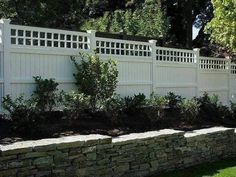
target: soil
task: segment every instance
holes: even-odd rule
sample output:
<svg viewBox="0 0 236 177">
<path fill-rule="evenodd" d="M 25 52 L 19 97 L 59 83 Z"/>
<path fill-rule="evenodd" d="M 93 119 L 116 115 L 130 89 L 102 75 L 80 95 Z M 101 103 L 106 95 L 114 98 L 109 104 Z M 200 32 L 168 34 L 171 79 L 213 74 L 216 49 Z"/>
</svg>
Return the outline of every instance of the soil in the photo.
<svg viewBox="0 0 236 177">
<path fill-rule="evenodd" d="M 136 133 L 164 129 L 169 128 L 167 129 L 172 129 L 186 131 L 192 131 L 198 129 L 207 128 L 220 125 L 207 122 L 203 122 L 200 124 L 191 124 L 186 122 L 180 121 L 173 121 L 164 120 L 154 128 L 147 127 L 143 126 L 145 123 L 141 121 L 135 121 L 135 125 L 131 118 L 128 122 L 132 122 L 133 126 L 129 126 L 128 124 L 121 124 L 113 125 L 109 122 L 104 119 L 104 120 L 97 118 L 87 118 L 76 120 L 58 119 L 55 120 L 51 120 L 44 124 L 42 128 L 41 127 L 43 133 L 38 133 L 35 135 L 23 135 L 12 131 L 12 122 L 8 120 L 0 119 L 0 145 L 5 145 L 20 141 L 41 139 L 44 138 L 54 138 L 73 135 L 77 135 L 96 134 L 108 135 L 114 137 L 131 133 Z"/>
</svg>

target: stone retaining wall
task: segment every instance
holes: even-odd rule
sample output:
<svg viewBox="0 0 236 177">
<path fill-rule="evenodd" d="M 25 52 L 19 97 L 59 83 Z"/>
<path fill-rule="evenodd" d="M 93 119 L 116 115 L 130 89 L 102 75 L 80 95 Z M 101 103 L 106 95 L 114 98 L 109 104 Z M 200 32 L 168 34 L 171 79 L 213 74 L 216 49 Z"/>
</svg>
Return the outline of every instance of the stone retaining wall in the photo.
<svg viewBox="0 0 236 177">
<path fill-rule="evenodd" d="M 164 130 L 133 134 L 112 138 L 108 136 L 97 135 L 77 136 L 66 137 L 55 139 L 47 139 L 35 141 L 30 141 L 20 142 L 5 146 L 0 146 L 0 177 L 24 177 L 28 176 L 33 177 L 47 176 L 54 177 L 110 177 L 117 177 L 121 176 L 128 177 L 143 177 L 162 172 L 186 167 L 223 158 L 236 156 L 236 148 L 235 130 L 221 127 L 217 127 L 185 133 L 180 131 L 170 130 Z"/>
</svg>

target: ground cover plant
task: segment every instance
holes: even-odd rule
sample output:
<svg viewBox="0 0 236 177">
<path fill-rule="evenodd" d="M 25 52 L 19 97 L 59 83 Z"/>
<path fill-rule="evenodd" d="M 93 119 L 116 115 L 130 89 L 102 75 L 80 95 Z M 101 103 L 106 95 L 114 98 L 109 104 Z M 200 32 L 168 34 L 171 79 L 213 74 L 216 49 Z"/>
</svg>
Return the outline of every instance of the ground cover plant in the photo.
<svg viewBox="0 0 236 177">
<path fill-rule="evenodd" d="M 39 76 L 34 77 L 35 83 L 35 90 L 32 95 L 28 98 L 22 95 L 14 99 L 8 95 L 3 100 L 3 104 L 6 114 L 0 120 L 0 144 L 9 143 L 21 140 L 63 136 L 74 134 L 84 134 L 97 133 L 115 136 L 132 132 L 140 132 L 165 128 L 172 128 L 180 130 L 191 130 L 220 125 L 231 127 L 236 127 L 236 105 L 232 103 L 230 108 L 222 105 L 216 95 L 209 96 L 206 92 L 198 98 L 186 99 L 171 92 L 164 96 L 153 93 L 149 96 L 140 93 L 132 96 L 122 97 L 115 93 L 118 80 L 118 71 L 114 60 L 102 61 L 98 55 L 82 54 L 78 56 L 71 57 L 75 67 L 75 71 L 74 75 L 76 82 L 77 90 L 67 93 L 59 91 L 57 82 L 51 78 L 42 78 Z"/>
</svg>

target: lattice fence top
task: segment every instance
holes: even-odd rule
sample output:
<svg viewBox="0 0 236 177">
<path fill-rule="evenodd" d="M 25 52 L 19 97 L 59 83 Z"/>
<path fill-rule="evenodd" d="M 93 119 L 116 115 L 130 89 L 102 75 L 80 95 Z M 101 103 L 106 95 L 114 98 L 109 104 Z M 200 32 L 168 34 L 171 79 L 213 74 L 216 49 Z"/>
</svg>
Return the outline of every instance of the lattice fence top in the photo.
<svg viewBox="0 0 236 177">
<path fill-rule="evenodd" d="M 195 56 L 195 52 L 191 50 L 175 49 L 173 48 L 157 47 L 156 53 L 157 55 L 157 61 L 169 62 L 186 63 L 196 63 Z"/>
<path fill-rule="evenodd" d="M 232 74 L 236 75 L 236 64 L 231 64 L 231 74 Z"/>
<path fill-rule="evenodd" d="M 114 55 L 132 56 L 141 57 L 150 57 L 151 55 L 151 44 L 149 43 L 133 41 L 118 40 L 114 39 L 100 38 L 96 38 L 96 49 L 97 53 L 101 54 Z"/>
<path fill-rule="evenodd" d="M 228 63 L 229 61 L 225 59 L 213 58 L 205 57 L 201 57 L 199 61 L 199 65 L 200 69 L 211 70 L 224 70 L 229 69 Z"/>
<path fill-rule="evenodd" d="M 89 40 L 89 34 L 87 33 L 76 32 L 70 31 L 59 30 L 51 29 L 21 26 L 15 25 L 9 25 L 11 26 L 10 33 L 11 40 L 11 44 L 17 46 L 24 46 L 41 47 L 56 48 L 77 49 L 84 50 L 88 50 L 90 49 Z"/>
</svg>

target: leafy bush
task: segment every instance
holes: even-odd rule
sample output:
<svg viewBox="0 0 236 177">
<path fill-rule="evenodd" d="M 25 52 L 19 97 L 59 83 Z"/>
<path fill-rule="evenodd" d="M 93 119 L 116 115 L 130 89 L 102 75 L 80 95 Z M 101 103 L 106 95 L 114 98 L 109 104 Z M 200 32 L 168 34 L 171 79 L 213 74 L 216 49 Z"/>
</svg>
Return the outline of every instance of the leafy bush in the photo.
<svg viewBox="0 0 236 177">
<path fill-rule="evenodd" d="M 204 120 L 213 122 L 217 123 L 221 123 L 228 119 L 232 116 L 228 107 L 223 105 L 219 101 L 219 99 L 217 95 L 215 95 L 209 96 L 208 93 L 204 93 L 203 96 L 202 96 L 197 99 L 199 104 L 199 117 Z"/>
<path fill-rule="evenodd" d="M 25 100 L 23 96 L 22 95 L 19 97 L 15 99 L 12 99 L 8 94 L 7 96 L 3 98 L 3 108 L 7 111 L 9 112 L 10 120 L 11 120 L 13 125 L 12 127 L 14 132 L 24 135 L 30 135 L 35 133 L 37 124 L 36 121 L 38 121 L 37 116 L 37 110 L 34 105 L 36 104 L 31 103 L 31 100 Z"/>
<path fill-rule="evenodd" d="M 77 119 L 83 115 L 84 115 L 84 111 L 87 109 L 89 109 L 89 105 L 90 97 L 85 95 L 86 94 L 81 93 L 77 93 L 73 91 L 71 92 L 66 94 L 65 93 L 63 97 L 64 109 L 65 113 L 66 111 L 67 118 L 72 119 Z"/>
<path fill-rule="evenodd" d="M 199 113 L 199 105 L 198 101 L 194 98 L 189 100 L 188 99 L 184 99 L 181 103 L 180 108 L 181 106 L 181 111 L 182 119 L 188 122 L 192 123 L 196 123 L 198 121 Z"/>
<path fill-rule="evenodd" d="M 232 117 L 235 121 L 236 119 L 236 103 L 232 102 L 230 102 L 230 108 L 232 113 Z"/>
<path fill-rule="evenodd" d="M 167 109 L 166 110 L 166 119 L 174 121 L 173 120 L 179 121 L 179 120 L 181 117 L 181 108 L 180 106 L 183 99 L 181 96 L 177 95 L 174 93 L 173 92 L 169 92 L 165 97 L 165 98 L 168 102 L 167 107 L 169 108 Z"/>
<path fill-rule="evenodd" d="M 216 121 L 214 120 L 219 119 L 218 110 L 218 97 L 216 95 L 210 96 L 209 97 L 208 93 L 204 93 L 203 96 L 202 96 L 197 99 L 199 104 L 199 114 L 201 118 L 201 119 L 206 120 L 211 120 Z"/>
<path fill-rule="evenodd" d="M 139 93 L 138 95 L 134 95 L 133 97 L 129 96 L 125 97 L 124 100 L 124 105 L 125 103 L 124 108 L 126 113 L 131 114 L 135 114 L 137 110 L 138 109 L 139 109 L 143 106 L 144 106 L 146 102 L 145 103 L 146 96 L 143 94 Z"/>
<path fill-rule="evenodd" d="M 36 88 L 32 95 L 31 100 L 32 98 L 32 102 L 35 102 L 36 105 L 35 105 L 37 109 L 38 109 L 41 111 L 52 111 L 53 109 L 57 104 L 60 100 L 60 96 L 57 92 L 58 90 L 57 88 L 59 84 L 53 79 L 43 79 L 39 76 L 35 76 L 37 77 L 33 77 L 35 81 L 36 85 Z"/>
<path fill-rule="evenodd" d="M 8 112 L 13 125 L 13 131 L 20 134 L 24 136 L 31 136 L 36 137 L 46 133 L 43 124 L 48 118 L 52 118 L 56 114 L 51 114 L 54 109 L 59 101 L 60 96 L 57 92 L 57 88 L 58 84 L 52 79 L 43 79 L 40 77 L 34 77 L 36 84 L 36 88 L 32 95 L 29 99 L 25 99 L 22 95 L 16 99 L 12 99 L 9 95 L 3 98 L 3 108 Z"/>
<path fill-rule="evenodd" d="M 97 54 L 93 55 L 89 54 L 80 54 L 80 58 L 81 58 L 80 62 L 76 62 L 76 57 L 71 57 L 72 60 L 77 70 L 77 71 L 74 75 L 79 92 L 84 94 L 90 97 L 90 104 L 93 112 L 97 110 L 96 109 L 100 107 L 100 103 L 103 102 L 109 98 L 114 94 L 118 80 L 117 81 L 118 73 L 117 66 L 115 61 L 111 60 L 111 59 L 106 62 L 101 61 L 101 60 Z"/>
<path fill-rule="evenodd" d="M 106 100 L 105 101 L 102 105 L 101 110 L 105 112 L 106 116 L 110 118 L 111 124 L 116 124 L 120 123 L 120 119 L 119 119 L 122 113 L 123 109 L 125 106 L 124 99 L 122 99 L 119 95 L 115 94 L 113 95 L 109 98 Z"/>
<path fill-rule="evenodd" d="M 150 96 L 150 97 L 146 102 L 148 106 L 146 107 L 149 107 L 145 110 L 145 114 L 150 121 L 152 126 L 157 126 L 158 122 L 159 121 L 163 119 L 164 119 L 165 115 L 165 110 L 168 103 L 168 100 L 163 96 L 162 96 L 152 93 Z"/>
<path fill-rule="evenodd" d="M 168 100 L 168 104 L 169 108 L 173 109 L 178 108 L 179 108 L 180 105 L 183 99 L 180 95 L 176 95 L 175 93 L 171 92 L 169 92 L 165 97 L 166 100 Z"/>
<path fill-rule="evenodd" d="M 159 108 L 164 107 L 168 104 L 168 100 L 165 98 L 167 97 L 161 96 L 153 93 L 149 96 L 151 97 L 147 100 L 147 104 L 153 106 L 157 107 Z"/>
</svg>

